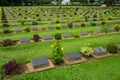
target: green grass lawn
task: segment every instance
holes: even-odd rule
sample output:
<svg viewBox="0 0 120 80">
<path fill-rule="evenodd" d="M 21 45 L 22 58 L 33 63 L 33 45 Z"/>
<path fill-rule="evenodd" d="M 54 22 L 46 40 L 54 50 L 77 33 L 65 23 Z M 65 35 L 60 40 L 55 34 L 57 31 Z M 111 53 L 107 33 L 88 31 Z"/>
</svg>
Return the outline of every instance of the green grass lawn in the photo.
<svg viewBox="0 0 120 80">
<path fill-rule="evenodd" d="M 2 65 L 12 59 L 16 59 L 17 61 L 21 63 L 25 63 L 31 61 L 31 59 L 37 57 L 42 56 L 46 56 L 50 58 L 53 56 L 51 56 L 52 52 L 52 48 L 51 50 L 50 46 L 52 43 L 53 45 L 53 41 L 49 42 L 38 42 L 30 44 L 23 45 L 19 45 L 7 47 L 1 47 L 0 50 L 0 70 L 2 69 Z M 110 42 L 120 43 L 120 37 L 119 39 L 120 33 L 113 33 L 115 34 L 111 34 L 101 35 L 95 36 L 83 38 L 78 38 L 67 40 L 62 40 L 60 41 L 62 46 L 64 47 L 64 53 L 67 52 L 75 51 L 79 51 L 80 47 L 84 45 L 86 43 L 90 43 L 90 46 L 93 47 L 101 46 L 106 47 L 106 45 L 109 41 Z M 55 75 L 57 73 L 56 71 Z M 1 76 L 2 74 L 2 73 L 0 74 Z M 37 74 L 36 72 L 35 74 Z M 92 73 L 91 75 L 93 75 Z M 70 77 L 69 75 L 68 77 Z"/>
</svg>

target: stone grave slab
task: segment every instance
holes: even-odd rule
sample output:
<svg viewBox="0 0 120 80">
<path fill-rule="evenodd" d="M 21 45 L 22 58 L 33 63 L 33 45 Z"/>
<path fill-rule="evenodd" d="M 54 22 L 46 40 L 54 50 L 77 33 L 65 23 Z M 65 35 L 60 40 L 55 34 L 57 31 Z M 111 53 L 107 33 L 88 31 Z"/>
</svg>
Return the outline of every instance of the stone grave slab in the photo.
<svg viewBox="0 0 120 80">
<path fill-rule="evenodd" d="M 84 36 L 88 35 L 88 32 L 80 32 L 81 37 L 82 36 Z"/>
<path fill-rule="evenodd" d="M 32 59 L 31 63 L 33 67 L 33 68 L 37 68 L 45 66 L 48 66 L 49 64 L 48 59 L 45 57 L 39 57 L 41 58 L 36 58 Z"/>
<path fill-rule="evenodd" d="M 72 60 L 81 59 L 81 55 L 77 52 L 68 52 L 70 53 L 66 53 L 66 57 L 70 60 Z"/>
<path fill-rule="evenodd" d="M 64 34 L 61 36 L 64 38 L 72 38 L 72 35 L 68 33 Z"/>
<path fill-rule="evenodd" d="M 54 38 L 54 37 L 50 35 L 45 35 L 47 36 L 43 36 L 43 40 L 53 40 Z"/>
<path fill-rule="evenodd" d="M 81 26 L 77 24 L 74 25 L 76 28 L 79 27 Z"/>
<path fill-rule="evenodd" d="M 107 50 L 102 47 L 98 47 L 94 48 L 94 50 L 95 54 L 99 55 L 107 53 Z"/>
<path fill-rule="evenodd" d="M 96 29 L 95 33 L 99 34 L 103 32 L 101 30 L 97 30 Z"/>
<path fill-rule="evenodd" d="M 14 31 L 17 32 L 23 32 L 23 29 L 19 28 L 18 28 Z"/>
<path fill-rule="evenodd" d="M 26 37 L 25 38 L 21 38 L 20 41 L 20 43 L 30 43 L 31 39 Z"/>
<path fill-rule="evenodd" d="M 60 27 L 62 28 L 65 29 L 63 28 L 68 28 L 68 26 L 64 25 Z"/>
<path fill-rule="evenodd" d="M 48 26 L 47 29 L 50 30 L 55 29 L 53 26 Z"/>
<path fill-rule="evenodd" d="M 108 32 L 115 32 L 117 31 L 113 28 L 108 28 Z"/>
<path fill-rule="evenodd" d="M 32 31 L 38 31 L 40 29 L 38 27 L 34 27 L 33 26 Z"/>
</svg>

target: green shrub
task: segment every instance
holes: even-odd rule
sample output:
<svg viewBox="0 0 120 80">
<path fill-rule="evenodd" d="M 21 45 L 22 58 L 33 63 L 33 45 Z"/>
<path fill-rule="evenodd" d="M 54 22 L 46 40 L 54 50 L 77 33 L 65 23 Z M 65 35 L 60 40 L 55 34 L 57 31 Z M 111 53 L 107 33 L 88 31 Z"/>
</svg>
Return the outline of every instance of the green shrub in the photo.
<svg viewBox="0 0 120 80">
<path fill-rule="evenodd" d="M 22 26 L 23 25 L 25 24 L 25 20 L 21 20 L 20 22 Z"/>
<path fill-rule="evenodd" d="M 25 26 L 24 31 L 29 32 L 31 31 L 31 28 L 30 27 L 26 27 Z"/>
<path fill-rule="evenodd" d="M 78 17 L 76 17 L 75 20 L 76 22 L 80 22 L 80 18 Z"/>
<path fill-rule="evenodd" d="M 87 56 L 91 56 L 89 55 L 93 54 L 93 52 L 94 52 L 92 48 L 87 46 L 82 46 L 84 47 L 81 47 L 80 51 L 83 55 Z"/>
<path fill-rule="evenodd" d="M 81 27 L 85 27 L 85 23 L 81 23 Z"/>
<path fill-rule="evenodd" d="M 60 18 L 56 18 L 55 21 L 55 23 L 60 23 Z"/>
<path fill-rule="evenodd" d="M 88 21 L 88 17 L 86 16 L 84 17 L 85 21 Z"/>
<path fill-rule="evenodd" d="M 101 24 L 104 25 L 107 23 L 105 21 L 101 21 Z"/>
<path fill-rule="evenodd" d="M 56 33 L 55 36 L 56 41 L 57 40 L 61 39 L 61 33 Z"/>
<path fill-rule="evenodd" d="M 108 16 L 108 20 L 112 20 L 114 18 L 112 16 Z"/>
<path fill-rule="evenodd" d="M 61 28 L 61 24 L 59 23 L 60 24 L 56 24 L 56 29 L 60 29 Z"/>
<path fill-rule="evenodd" d="M 119 50 L 117 45 L 116 44 L 111 42 L 112 43 L 108 43 L 107 46 L 107 51 L 110 53 L 118 53 L 118 49 Z"/>
<path fill-rule="evenodd" d="M 62 60 L 63 56 L 63 47 L 62 49 L 61 45 L 59 41 L 57 41 L 52 45 L 51 46 L 52 50 L 53 48 L 53 59 L 54 59 L 56 64 L 60 64 Z"/>
<path fill-rule="evenodd" d="M 119 31 L 120 29 L 120 27 L 117 25 L 113 28 L 117 31 Z"/>
<path fill-rule="evenodd" d="M 89 23 L 92 25 L 90 26 L 96 26 L 96 23 L 94 22 Z"/>
</svg>

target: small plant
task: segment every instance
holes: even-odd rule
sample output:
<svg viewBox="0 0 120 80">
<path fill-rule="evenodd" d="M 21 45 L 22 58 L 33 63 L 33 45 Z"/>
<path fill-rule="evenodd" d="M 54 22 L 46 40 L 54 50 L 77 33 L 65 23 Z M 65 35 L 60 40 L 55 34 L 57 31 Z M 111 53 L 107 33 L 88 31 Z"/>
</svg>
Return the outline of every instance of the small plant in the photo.
<svg viewBox="0 0 120 80">
<path fill-rule="evenodd" d="M 112 16 L 108 16 L 108 20 L 112 20 L 113 19 Z"/>
<path fill-rule="evenodd" d="M 92 25 L 90 26 L 96 26 L 96 23 L 94 22 L 89 23 Z"/>
<path fill-rule="evenodd" d="M 14 45 L 14 41 L 10 39 L 5 39 L 7 40 L 4 40 L 2 44 L 4 47 L 9 46 L 13 46 Z"/>
<path fill-rule="evenodd" d="M 33 26 L 34 25 L 35 25 L 39 24 L 35 21 L 32 21 Z"/>
<path fill-rule="evenodd" d="M 20 22 L 22 26 L 23 25 L 25 24 L 25 20 L 21 20 Z"/>
<path fill-rule="evenodd" d="M 108 27 L 102 27 L 103 32 L 107 33 L 108 31 Z"/>
<path fill-rule="evenodd" d="M 120 29 L 120 27 L 117 25 L 113 28 L 117 31 L 119 31 Z"/>
<path fill-rule="evenodd" d="M 8 34 L 12 32 L 11 30 L 4 30 L 3 32 L 4 34 Z"/>
<path fill-rule="evenodd" d="M 20 74 L 24 71 L 20 64 L 15 61 L 17 60 L 12 59 L 14 60 L 12 60 L 7 63 L 3 65 L 3 69 L 4 73 L 8 75 L 15 74 Z"/>
<path fill-rule="evenodd" d="M 60 23 L 60 18 L 56 18 L 55 21 L 55 23 Z"/>
<path fill-rule="evenodd" d="M 101 24 L 104 25 L 107 23 L 105 21 L 101 21 Z"/>
<path fill-rule="evenodd" d="M 88 17 L 86 16 L 84 17 L 85 21 L 88 21 Z"/>
<path fill-rule="evenodd" d="M 76 17 L 75 20 L 76 22 L 80 22 L 80 18 L 78 17 Z"/>
<path fill-rule="evenodd" d="M 108 43 L 107 46 L 107 51 L 110 53 L 118 53 L 118 49 L 119 50 L 117 45 L 114 43 Z"/>
<path fill-rule="evenodd" d="M 31 31 L 31 28 L 30 27 L 26 27 L 25 26 L 24 31 L 29 32 Z"/>
<path fill-rule="evenodd" d="M 41 18 L 38 18 L 37 21 L 41 21 Z"/>
<path fill-rule="evenodd" d="M 36 42 L 38 42 L 40 38 L 38 34 L 34 34 L 36 35 L 33 35 L 33 40 Z"/>
<path fill-rule="evenodd" d="M 73 23 L 71 21 L 69 24 L 68 22 L 68 27 L 71 28 L 73 28 Z"/>
<path fill-rule="evenodd" d="M 89 55 L 93 54 L 93 52 L 94 52 L 92 48 L 87 46 L 83 46 L 82 48 L 81 46 L 80 52 L 85 56 L 91 56 Z"/>
<path fill-rule="evenodd" d="M 60 64 L 62 62 L 63 54 L 63 47 L 62 49 L 61 45 L 59 41 L 57 41 L 52 45 L 51 46 L 52 50 L 53 48 L 53 57 L 55 61 L 56 64 Z"/>
<path fill-rule="evenodd" d="M 85 27 L 85 24 L 83 23 L 81 23 L 81 27 Z"/>
<path fill-rule="evenodd" d="M 61 39 L 61 33 L 56 33 L 55 36 L 56 41 L 57 40 Z"/>
<path fill-rule="evenodd" d="M 60 24 L 56 24 L 56 29 L 60 29 L 61 28 L 61 24 L 59 23 Z"/>
</svg>

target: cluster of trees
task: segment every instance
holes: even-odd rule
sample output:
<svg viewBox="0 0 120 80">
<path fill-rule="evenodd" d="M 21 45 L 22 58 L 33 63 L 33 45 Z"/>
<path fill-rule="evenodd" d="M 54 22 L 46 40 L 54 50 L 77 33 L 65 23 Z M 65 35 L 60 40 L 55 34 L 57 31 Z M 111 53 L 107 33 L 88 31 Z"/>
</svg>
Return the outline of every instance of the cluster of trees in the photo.
<svg viewBox="0 0 120 80">
<path fill-rule="evenodd" d="M 27 5 L 27 3 L 31 3 L 33 5 L 40 5 L 51 4 L 51 2 L 57 2 L 58 4 L 62 2 L 62 0 L 0 0 L 0 6 L 6 5 L 4 6 L 11 5 Z M 74 0 L 70 0 L 71 3 L 76 2 L 78 2 L 88 4 L 90 3 L 91 4 L 95 2 L 96 0 Z M 104 2 L 106 4 L 112 4 L 116 1 L 120 1 L 120 0 L 97 0 L 99 2 L 99 3 Z"/>
</svg>

